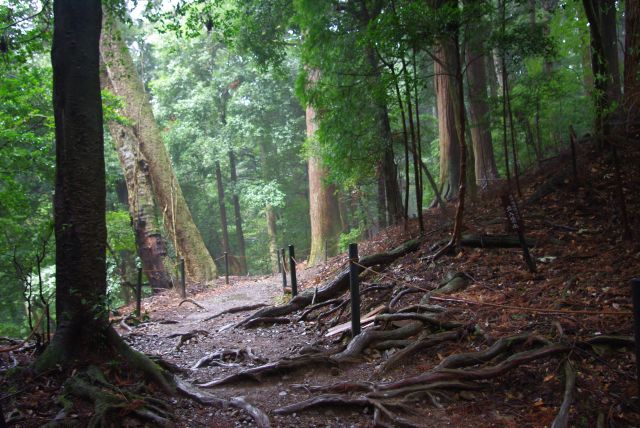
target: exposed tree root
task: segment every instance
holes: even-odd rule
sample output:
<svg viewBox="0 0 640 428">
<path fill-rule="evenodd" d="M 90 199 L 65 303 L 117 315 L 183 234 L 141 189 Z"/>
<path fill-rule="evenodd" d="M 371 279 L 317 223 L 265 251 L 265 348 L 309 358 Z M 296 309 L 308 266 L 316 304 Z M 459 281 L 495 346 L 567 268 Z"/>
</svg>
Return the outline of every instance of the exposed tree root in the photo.
<svg viewBox="0 0 640 428">
<path fill-rule="evenodd" d="M 247 360 L 261 364 L 265 364 L 265 360 L 255 355 L 250 347 L 242 349 L 222 349 L 207 355 L 196 362 L 192 367 L 193 370 L 204 366 L 208 366 L 212 365 L 229 367 L 232 366 L 237 366 L 239 362 Z M 231 360 L 232 364 L 228 364 Z"/>
<path fill-rule="evenodd" d="M 460 242 L 461 246 L 480 248 L 521 248 L 521 244 L 517 235 L 462 235 Z M 527 239 L 526 242 L 529 247 L 532 247 L 536 245 L 535 240 Z"/>
<path fill-rule="evenodd" d="M 401 298 L 408 294 L 415 293 L 426 293 L 430 291 L 430 290 L 425 289 L 418 287 L 413 287 L 405 286 L 405 287 L 399 290 L 396 294 L 391 300 L 389 304 L 389 308 L 394 308 L 398 302 Z"/>
<path fill-rule="evenodd" d="M 448 321 L 443 321 L 430 314 L 418 313 L 395 313 L 391 314 L 381 314 L 376 316 L 376 322 L 388 322 L 410 320 L 420 321 L 421 323 L 430 325 L 437 328 L 446 329 L 456 329 L 462 326 L 460 323 Z"/>
<path fill-rule="evenodd" d="M 439 365 L 435 367 L 435 370 L 442 369 L 452 369 L 471 366 L 487 362 L 499 355 L 508 351 L 513 347 L 526 341 L 542 343 L 548 343 L 545 339 L 525 333 L 520 335 L 505 337 L 499 339 L 490 347 L 485 350 L 477 352 L 465 353 L 451 355 L 444 359 Z"/>
<path fill-rule="evenodd" d="M 351 397 L 335 394 L 325 394 L 319 396 L 313 397 L 307 400 L 287 406 L 275 409 L 273 413 L 280 414 L 288 414 L 310 409 L 316 407 L 328 406 L 333 407 L 337 406 L 356 407 L 366 407 L 373 408 L 374 410 L 383 414 L 393 421 L 393 426 L 414 427 L 420 426 L 396 415 L 387 409 L 385 405 L 377 400 L 365 396 Z M 398 405 L 390 404 L 393 406 L 398 406 L 407 407 L 402 405 Z"/>
<path fill-rule="evenodd" d="M 220 312 L 204 319 L 203 321 L 209 321 L 216 318 L 227 314 L 231 314 L 248 311 L 253 310 L 264 307 L 269 305 L 263 303 L 257 303 L 259 304 L 243 305 L 245 306 L 234 307 Z"/>
<path fill-rule="evenodd" d="M 262 410 L 246 401 L 241 397 L 235 397 L 230 400 L 221 399 L 207 392 L 202 390 L 183 380 L 176 378 L 176 386 L 178 391 L 185 396 L 201 404 L 221 408 L 235 407 L 244 410 L 252 417 L 258 428 L 270 428 L 270 423 L 269 418 Z"/>
<path fill-rule="evenodd" d="M 122 329 L 128 331 L 126 332 L 131 332 L 132 330 L 132 328 L 126 323 L 127 319 L 131 318 L 131 315 L 127 315 L 120 320 L 119 324 Z"/>
<path fill-rule="evenodd" d="M 166 337 L 171 338 L 179 337 L 180 338 L 174 349 L 178 350 L 188 341 L 196 337 L 200 334 L 205 335 L 203 336 L 208 336 L 209 333 L 205 330 L 193 330 L 186 333 L 175 333 Z"/>
<path fill-rule="evenodd" d="M 441 313 L 446 311 L 445 307 L 437 305 L 421 304 L 414 304 L 416 305 L 411 305 L 397 310 L 396 313 L 415 312 L 424 312 Z"/>
<path fill-rule="evenodd" d="M 113 345 L 123 358 L 135 369 L 143 373 L 151 380 L 161 387 L 167 393 L 172 394 L 174 391 L 173 379 L 161 368 L 148 357 L 134 349 L 124 342 L 120 336 L 112 328 L 108 328 L 107 333 L 108 341 Z"/>
<path fill-rule="evenodd" d="M 88 427 L 108 427 L 122 424 L 125 418 L 131 417 L 153 423 L 154 426 L 167 427 L 173 426 L 170 417 L 170 408 L 168 404 L 156 398 L 140 396 L 113 386 L 109 384 L 100 370 L 94 366 L 89 366 L 86 371 L 71 377 L 65 383 L 61 401 L 67 404 L 64 412 L 69 412 L 71 404 L 71 396 L 93 403 L 95 411 L 89 422 Z"/>
<path fill-rule="evenodd" d="M 295 297 L 286 305 L 264 308 L 251 315 L 244 320 L 238 323 L 235 327 L 246 327 L 251 320 L 264 317 L 281 317 L 306 307 L 314 300 L 314 294 L 316 294 L 315 303 L 318 303 L 339 297 L 348 290 L 349 284 L 349 267 L 342 271 L 332 280 L 327 283 L 317 290 L 317 295 L 314 290 L 309 290 L 299 294 Z M 358 273 L 362 273 L 366 268 L 381 265 L 387 265 L 399 258 L 403 256 L 419 249 L 420 245 L 420 240 L 411 240 L 404 243 L 398 247 L 387 253 L 379 253 L 368 256 L 362 257 L 356 267 Z"/>
<path fill-rule="evenodd" d="M 338 315 L 330 325 L 332 327 L 338 324 L 343 313 L 345 309 L 350 303 L 350 298 L 343 300 L 340 304 L 333 308 L 323 312 L 319 314 L 317 318 L 318 326 L 320 326 L 323 318 L 327 317 L 336 312 L 339 311 L 341 312 Z"/>
<path fill-rule="evenodd" d="M 456 380 L 466 381 L 483 380 L 497 377 L 502 375 L 510 370 L 528 362 L 553 355 L 560 354 L 568 352 L 571 348 L 565 345 L 559 344 L 555 344 L 532 350 L 514 354 L 506 360 L 493 366 L 476 369 L 441 369 L 429 372 L 421 375 L 392 382 L 385 383 L 378 385 L 378 390 L 391 390 L 419 384 L 426 384 L 443 381 Z"/>
<path fill-rule="evenodd" d="M 266 324 L 287 324 L 291 323 L 291 319 L 284 317 L 261 317 L 250 320 L 244 324 L 244 328 L 250 328 Z"/>
<path fill-rule="evenodd" d="M 198 303 L 194 300 L 190 298 L 186 298 L 179 303 L 178 306 L 182 306 L 182 304 L 186 303 L 190 303 L 196 306 L 201 309 L 206 310 L 206 308 Z"/>
<path fill-rule="evenodd" d="M 200 387 L 207 388 L 244 380 L 250 380 L 260 382 L 264 376 L 284 372 L 295 370 L 307 367 L 314 368 L 320 365 L 331 366 L 336 366 L 338 362 L 326 355 L 320 354 L 313 354 L 309 355 L 304 355 L 294 358 L 287 358 L 260 366 L 247 369 L 220 379 L 217 379 L 203 384 L 199 384 Z"/>
<path fill-rule="evenodd" d="M 570 362 L 568 360 L 564 362 L 565 387 L 563 401 L 559 411 L 552 425 L 552 428 L 565 428 L 568 426 L 569 418 L 569 412 L 574 398 L 576 379 L 576 374 Z"/>
<path fill-rule="evenodd" d="M 391 330 L 366 330 L 353 338 L 345 350 L 331 357 L 335 362 L 343 362 L 352 361 L 360 356 L 363 350 L 368 347 L 373 343 L 378 341 L 400 339 L 404 339 L 418 334 L 424 328 L 422 322 L 412 322 L 402 327 Z"/>
<path fill-rule="evenodd" d="M 572 348 L 562 344 L 548 344 L 547 340 L 531 334 L 523 334 L 502 338 L 485 351 L 455 355 L 447 358 L 437 367 L 425 374 L 392 382 L 383 383 L 361 382 L 341 382 L 325 386 L 291 385 L 296 389 L 303 389 L 310 393 L 320 392 L 325 394 L 305 401 L 275 410 L 276 413 L 289 413 L 323 405 L 335 405 L 376 406 L 371 400 L 384 405 L 398 405 L 398 399 L 403 401 L 417 398 L 426 395 L 438 406 L 433 394 L 446 390 L 476 390 L 482 388 L 483 384 L 476 382 L 499 377 L 511 370 L 529 362 L 548 357 L 570 352 Z M 569 362 L 565 362 L 565 393 L 564 400 L 554 426 L 558 428 L 566 426 L 575 388 L 575 373 Z M 515 353 L 505 360 L 492 366 L 473 369 L 454 369 L 449 367 L 466 367 L 483 363 L 489 361 L 497 356 L 511 351 L 514 346 L 527 343 L 546 344 L 536 349 Z M 626 346 L 630 344 L 629 338 L 623 337 L 609 336 L 604 338 L 596 337 L 583 342 L 578 342 L 576 346 L 589 347 L 593 345 Z M 438 339 L 444 339 L 448 335 L 456 332 L 445 332 L 438 335 Z M 346 394 L 355 394 L 360 394 L 355 397 Z"/>
<path fill-rule="evenodd" d="M 459 339 L 462 335 L 462 330 L 457 330 L 455 331 L 449 331 L 428 335 L 423 334 L 418 340 L 414 341 L 403 349 L 390 356 L 382 365 L 379 370 L 382 374 L 395 367 L 403 360 L 409 356 L 415 355 L 415 353 L 444 342 Z"/>
<path fill-rule="evenodd" d="M 342 303 L 344 299 L 338 298 L 334 299 L 332 299 L 309 306 L 300 316 L 297 321 L 305 321 L 311 313 L 317 309 L 327 306 L 329 306 L 338 303 Z"/>
</svg>

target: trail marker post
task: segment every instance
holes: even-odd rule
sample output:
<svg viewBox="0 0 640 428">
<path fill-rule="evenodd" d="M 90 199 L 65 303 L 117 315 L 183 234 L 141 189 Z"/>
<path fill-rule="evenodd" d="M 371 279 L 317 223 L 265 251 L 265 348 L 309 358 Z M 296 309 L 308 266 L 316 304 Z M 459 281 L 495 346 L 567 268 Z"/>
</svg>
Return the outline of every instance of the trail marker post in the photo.
<svg viewBox="0 0 640 428">
<path fill-rule="evenodd" d="M 359 275 L 358 268 L 356 264 L 359 260 L 358 253 L 358 248 L 356 243 L 351 243 L 349 246 L 350 286 L 351 301 L 352 329 L 352 338 L 361 333 L 360 316 L 360 305 L 359 282 Z"/>
<path fill-rule="evenodd" d="M 182 258 L 180 262 L 180 269 L 181 289 L 181 296 L 184 300 L 186 297 L 186 285 L 185 264 L 185 260 Z"/>
<path fill-rule="evenodd" d="M 137 271 L 136 297 L 136 310 L 135 312 L 137 317 L 141 317 L 141 305 L 142 283 L 142 268 L 138 268 Z"/>
<path fill-rule="evenodd" d="M 227 252 L 224 252 L 225 271 L 225 284 L 229 285 L 229 257 Z"/>
<path fill-rule="evenodd" d="M 289 258 L 290 274 L 292 297 L 295 297 L 297 294 L 297 284 L 296 265 L 294 247 L 293 245 L 289 245 L 288 250 L 289 248 Z"/>
<path fill-rule="evenodd" d="M 282 275 L 283 293 L 286 292 L 287 284 L 287 276 L 285 264 L 286 263 L 285 258 L 286 258 L 285 253 L 285 249 L 283 248 L 279 250 L 281 257 L 281 259 L 279 256 L 279 264 L 281 261 L 281 267 L 282 267 L 281 271 Z"/>
</svg>

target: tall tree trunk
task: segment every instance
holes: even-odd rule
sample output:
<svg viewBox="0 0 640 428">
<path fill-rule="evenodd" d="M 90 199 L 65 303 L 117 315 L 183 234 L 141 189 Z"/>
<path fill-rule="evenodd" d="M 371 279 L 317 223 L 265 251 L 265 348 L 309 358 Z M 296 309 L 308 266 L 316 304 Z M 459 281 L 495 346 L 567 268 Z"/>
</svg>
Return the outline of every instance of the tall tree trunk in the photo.
<svg viewBox="0 0 640 428">
<path fill-rule="evenodd" d="M 488 82 L 489 96 L 493 99 L 497 99 L 498 95 L 498 89 L 499 85 L 498 80 L 498 76 L 495 64 L 493 60 L 493 55 L 491 51 L 490 51 L 485 54 L 486 74 L 487 72 Z"/>
<path fill-rule="evenodd" d="M 229 254 L 231 253 L 229 243 L 228 226 L 226 210 L 224 187 L 222 181 L 222 177 L 220 165 L 219 161 L 215 161 L 215 172 L 218 201 L 221 225 L 223 251 Z"/>
<path fill-rule="evenodd" d="M 394 224 L 400 221 L 403 216 L 403 211 L 402 198 L 397 178 L 397 168 L 394 157 L 393 145 L 393 141 L 387 104 L 376 99 L 375 112 L 376 110 L 376 123 L 378 127 L 377 131 L 382 142 L 383 146 L 382 174 L 384 179 L 387 215 L 390 223 Z M 367 46 L 365 51 L 371 69 L 373 86 L 377 86 L 381 85 L 381 76 L 380 67 L 375 52 L 371 46 Z"/>
<path fill-rule="evenodd" d="M 272 274 L 278 272 L 279 261 L 277 254 L 278 249 L 277 240 L 277 230 L 276 215 L 274 207 L 270 204 L 267 203 L 265 207 L 265 211 L 269 248 L 269 255 Z M 271 166 L 269 148 L 263 139 L 259 139 L 259 149 L 262 172 L 262 176 L 265 182 L 270 181 L 270 176 Z"/>
<path fill-rule="evenodd" d="M 234 209 L 236 236 L 239 256 L 237 261 L 238 263 L 238 274 L 243 275 L 247 275 L 247 262 L 246 255 L 244 233 L 243 235 L 242 218 L 239 197 L 237 190 L 237 182 L 236 157 L 232 149 L 228 152 L 229 157 L 231 180 L 233 187 L 233 194 L 232 198 Z"/>
<path fill-rule="evenodd" d="M 470 122 L 471 136 L 475 166 L 475 183 L 482 188 L 487 188 L 492 181 L 498 178 L 498 172 L 495 160 L 490 129 L 490 108 L 487 98 L 486 56 L 483 48 L 482 38 L 486 33 L 487 28 L 480 18 L 468 25 L 470 37 L 468 41 L 466 53 L 467 59 L 467 79 L 469 90 Z M 476 0 L 470 1 L 466 3 L 480 3 Z"/>
<path fill-rule="evenodd" d="M 110 82 L 116 94 L 124 100 L 123 114 L 134 122 L 134 131 L 140 143 L 140 151 L 147 160 L 156 200 L 163 213 L 165 227 L 174 243 L 177 251 L 185 260 L 187 275 L 194 281 L 208 281 L 216 278 L 216 267 L 193 220 L 174 173 L 150 104 L 142 83 L 138 77 L 128 49 L 116 27 L 116 23 L 108 19 L 101 37 L 101 52 Z"/>
<path fill-rule="evenodd" d="M 101 25 L 101 5 L 99 0 L 87 0 L 82 2 L 56 0 L 54 4 L 54 30 L 52 52 L 53 80 L 53 95 L 56 147 L 56 180 L 54 202 L 56 249 L 56 302 L 57 328 L 53 340 L 36 363 L 36 369 L 42 371 L 87 355 L 100 355 L 106 342 L 107 312 L 103 309 L 106 292 L 106 240 L 105 203 L 106 195 L 102 111 L 99 75 L 99 41 Z"/>
<path fill-rule="evenodd" d="M 309 265 L 315 265 L 324 260 L 325 248 L 328 256 L 334 256 L 338 251 L 338 239 L 340 232 L 340 217 L 337 199 L 334 186 L 326 182 L 326 171 L 319 158 L 311 155 L 308 161 L 311 233 L 311 246 L 309 260 Z M 316 120 L 316 113 L 312 106 L 306 106 L 306 127 L 308 140 L 313 141 L 318 127 Z M 319 70 L 310 70 L 309 77 L 309 84 L 315 84 L 319 79 Z"/>
<path fill-rule="evenodd" d="M 451 41 L 443 39 L 437 47 L 435 54 L 436 61 L 434 65 L 436 98 L 438 113 L 438 122 L 440 157 L 440 181 L 442 188 L 441 194 L 444 199 L 449 200 L 457 197 L 460 178 L 460 147 L 458 134 L 456 130 L 456 116 L 454 106 L 455 95 L 454 90 L 454 75 L 456 68 L 455 46 Z"/>
<path fill-rule="evenodd" d="M 625 46 L 624 69 L 624 97 L 623 104 L 625 112 L 625 120 L 628 125 L 627 132 L 628 135 L 637 137 L 640 132 L 640 3 L 637 1 L 627 0 L 625 12 Z"/>
<path fill-rule="evenodd" d="M 423 194 L 421 186 L 420 171 L 421 154 L 418 150 L 416 131 L 414 123 L 413 106 L 410 84 L 407 65 L 403 57 L 402 59 L 402 67 L 404 72 L 405 94 L 405 101 L 407 106 L 407 110 L 413 157 L 414 183 L 417 214 L 420 234 L 424 232 L 424 224 L 422 216 L 422 198 Z"/>
<path fill-rule="evenodd" d="M 384 166 L 383 166 L 382 161 L 378 166 L 376 173 L 377 193 L 377 212 L 378 226 L 380 230 L 387 227 L 387 209 L 385 189 L 385 175 L 383 170 Z"/>
<path fill-rule="evenodd" d="M 108 124 L 109 131 L 114 141 L 122 169 L 124 174 L 127 191 L 129 211 L 137 246 L 143 269 L 152 288 L 170 288 L 172 284 L 171 276 L 166 269 L 166 263 L 170 263 L 167 257 L 166 244 L 162 236 L 162 228 L 156 216 L 152 185 L 147 162 L 139 151 L 140 144 L 132 128 L 111 120 Z M 110 84 L 104 86 L 110 89 Z"/>
<path fill-rule="evenodd" d="M 583 0 L 584 9 L 590 25 L 592 68 L 595 79 L 596 133 L 607 135 L 611 132 L 612 122 L 616 115 L 611 111 L 611 107 L 621 100 L 621 91 L 620 76 L 617 51 L 616 10 L 614 0 Z"/>
<path fill-rule="evenodd" d="M 274 209 L 272 205 L 267 204 L 265 208 L 265 212 L 267 224 L 267 231 L 269 239 L 269 251 L 271 266 L 272 273 L 278 272 L 278 266 L 280 262 L 277 255 L 278 248 L 277 241 L 277 231 L 276 214 Z"/>
</svg>

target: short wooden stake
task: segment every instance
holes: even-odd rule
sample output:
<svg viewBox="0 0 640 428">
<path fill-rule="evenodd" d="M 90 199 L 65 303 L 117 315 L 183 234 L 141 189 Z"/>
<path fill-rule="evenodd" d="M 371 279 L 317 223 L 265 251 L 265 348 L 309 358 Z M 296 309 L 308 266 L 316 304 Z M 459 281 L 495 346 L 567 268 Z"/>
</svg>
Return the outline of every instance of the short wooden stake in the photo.
<svg viewBox="0 0 640 428">
<path fill-rule="evenodd" d="M 141 317 L 141 306 L 142 284 L 142 268 L 138 268 L 137 282 L 136 289 L 136 310 L 135 312 L 137 317 Z"/>
<path fill-rule="evenodd" d="M 636 372 L 638 387 L 638 395 L 640 398 L 640 278 L 631 279 L 632 295 L 633 302 L 634 324 L 635 343 L 636 365 Z"/>
<path fill-rule="evenodd" d="M 350 279 L 351 310 L 352 338 L 361 333 L 360 316 L 359 272 L 356 264 L 359 260 L 358 253 L 358 248 L 356 243 L 351 243 L 349 246 Z"/>
<path fill-rule="evenodd" d="M 181 296 L 184 300 L 186 297 L 186 285 L 185 264 L 185 260 L 181 258 L 180 265 L 181 286 Z"/>
<path fill-rule="evenodd" d="M 229 257 L 227 252 L 224 252 L 225 271 L 225 284 L 229 285 Z"/>
<path fill-rule="evenodd" d="M 292 297 L 295 297 L 297 294 L 297 286 L 296 265 L 294 247 L 293 245 L 289 245 L 288 250 L 289 248 L 289 258 L 290 274 L 292 294 Z"/>
<path fill-rule="evenodd" d="M 279 258 L 279 262 L 281 262 L 282 283 L 283 285 L 283 292 L 286 292 L 287 284 L 287 277 L 285 265 L 285 250 L 283 247 L 279 252 L 281 256 L 281 258 Z"/>
</svg>

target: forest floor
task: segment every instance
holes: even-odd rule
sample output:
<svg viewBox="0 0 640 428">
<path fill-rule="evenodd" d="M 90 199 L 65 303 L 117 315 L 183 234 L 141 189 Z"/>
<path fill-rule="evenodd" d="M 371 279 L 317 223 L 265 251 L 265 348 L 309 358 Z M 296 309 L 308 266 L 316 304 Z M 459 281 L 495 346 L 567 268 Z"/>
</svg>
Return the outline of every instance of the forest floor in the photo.
<svg viewBox="0 0 640 428">
<path fill-rule="evenodd" d="M 637 240 L 623 240 L 613 172 L 609 160 L 598 155 L 588 144 L 579 149 L 578 183 L 572 178 L 570 158 L 558 157 L 521 178 L 523 194 L 519 201 L 527 238 L 536 242 L 530 250 L 538 269 L 534 274 L 527 269 L 520 248 L 463 248 L 455 254 L 430 259 L 451 233 L 451 219 L 436 209 L 427 210 L 419 249 L 361 274 L 362 314 L 379 309 L 375 323 L 366 324 L 367 343 L 355 351 L 347 346 L 351 339 L 348 331 L 328 336 L 329 328 L 349 321 L 348 289 L 331 296 L 335 301 L 304 315 L 302 308 L 267 319 L 257 326 L 238 325 L 256 310 L 222 313 L 232 308 L 256 304 L 286 305 L 279 276 L 232 278 L 228 286 L 221 279 L 212 285 L 189 284 L 187 302 L 168 290 L 142 301 L 148 320 L 128 327 L 115 323 L 124 339 L 138 350 L 182 368 L 178 376 L 223 399 L 242 398 L 267 414 L 272 427 L 461 426 L 551 427 L 559 413 L 568 417 L 568 426 L 557 420 L 554 426 L 601 427 L 640 426 L 629 280 L 640 275 L 640 246 Z M 5 377 L 0 381 L 1 390 L 15 389 L 0 398 L 11 427 L 39 426 L 54 418 L 61 407 L 55 400 L 64 380 L 53 375 L 36 378 L 17 391 Z M 255 426 L 255 418 L 236 408 L 216 408 L 178 396 L 168 397 L 176 426 L 238 427 Z M 488 192 L 469 205 L 464 222 L 464 234 L 496 235 L 505 234 L 505 216 L 498 192 Z M 640 174 L 640 152 L 627 152 L 623 160 L 627 208 L 632 229 L 640 233 Z M 309 295 L 326 288 L 349 263 L 343 253 L 314 268 L 299 270 L 299 287 Z M 384 230 L 372 239 L 359 244 L 361 256 L 387 251 L 419 235 L 415 218 L 406 231 L 402 225 Z M 34 350 L 29 347 L 0 355 L 0 368 L 32 362 Z M 80 404 L 72 416 L 79 426 L 85 425 L 94 410 Z M 384 334 L 412 331 L 392 337 Z"/>
</svg>

